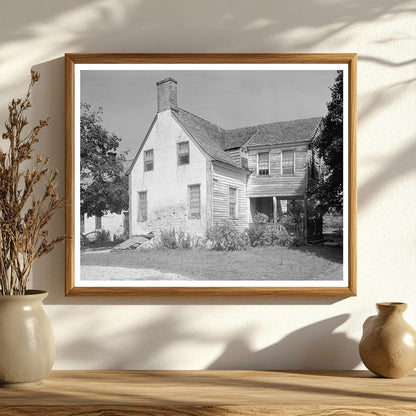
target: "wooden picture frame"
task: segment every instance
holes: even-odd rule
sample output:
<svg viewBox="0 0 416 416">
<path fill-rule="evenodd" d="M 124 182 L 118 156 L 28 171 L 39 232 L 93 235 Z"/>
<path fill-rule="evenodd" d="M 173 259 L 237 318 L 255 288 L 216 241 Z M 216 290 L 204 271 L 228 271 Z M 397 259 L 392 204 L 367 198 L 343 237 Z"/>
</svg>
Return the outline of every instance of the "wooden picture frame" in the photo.
<svg viewBox="0 0 416 416">
<path fill-rule="evenodd" d="M 66 105 L 66 210 L 65 214 L 66 224 L 66 233 L 72 238 L 66 241 L 66 278 L 65 291 L 67 296 L 321 296 L 344 297 L 356 295 L 356 54 L 74 54 L 65 55 L 66 89 L 65 101 Z M 192 218 L 186 216 L 187 207 L 183 208 L 182 219 L 179 219 L 180 204 L 168 211 L 155 203 L 158 197 L 162 201 L 160 194 L 169 193 L 174 186 L 189 189 L 184 194 L 184 204 L 193 205 L 194 215 L 198 208 L 202 210 L 200 215 L 205 221 L 203 227 L 213 226 L 218 223 L 213 219 L 219 210 L 213 201 L 215 195 L 232 215 L 228 218 L 233 221 L 237 206 L 230 207 L 234 202 L 235 195 L 242 196 L 238 208 L 238 216 L 243 215 L 242 223 L 247 220 L 246 227 L 253 221 L 253 215 L 262 214 L 270 221 L 270 230 L 282 229 L 276 226 L 277 222 L 292 215 L 291 221 L 294 221 L 294 206 L 303 206 L 305 211 L 296 218 L 301 219 L 296 230 L 302 233 L 302 237 L 307 241 L 308 236 L 313 236 L 308 222 L 310 217 L 308 197 L 308 178 L 311 183 L 310 175 L 314 174 L 315 181 L 324 180 L 323 165 L 323 160 L 315 150 L 316 137 L 320 134 L 324 125 L 320 121 L 311 136 L 306 126 L 312 118 L 289 119 L 292 121 L 278 121 L 268 120 L 269 124 L 265 123 L 256 124 L 252 130 L 244 125 L 237 126 L 232 129 L 219 127 L 213 122 L 202 119 L 190 112 L 180 109 L 177 105 L 177 90 L 176 82 L 169 73 L 174 73 L 199 80 L 204 79 L 199 71 L 203 71 L 212 89 L 216 88 L 219 104 L 224 103 L 224 98 L 227 93 L 211 80 L 210 75 L 213 69 L 219 71 L 212 75 L 223 77 L 258 76 L 270 77 L 279 75 L 278 71 L 285 71 L 289 78 L 299 76 L 300 72 L 311 79 L 320 71 L 325 75 L 324 71 L 342 71 L 343 87 L 344 94 L 342 103 L 343 109 L 343 191 L 344 195 L 343 208 L 344 215 L 341 219 L 341 232 L 343 236 L 339 242 L 342 246 L 341 265 L 336 265 L 338 272 L 341 266 L 341 276 L 333 282 L 329 276 L 326 280 L 319 275 L 297 280 L 295 275 L 292 280 L 272 280 L 275 276 L 267 277 L 265 281 L 248 278 L 244 280 L 227 280 L 228 276 L 221 276 L 222 282 L 215 279 L 198 280 L 193 278 L 192 272 L 184 278 L 186 272 L 180 271 L 178 281 L 167 284 L 165 279 L 166 271 L 158 264 L 154 270 L 162 270 L 162 278 L 155 277 L 151 280 L 146 280 L 135 281 L 134 272 L 140 269 L 130 267 L 127 273 L 133 273 L 133 278 L 126 278 L 120 281 L 117 270 L 123 269 L 123 263 L 114 262 L 117 266 L 110 266 L 114 277 L 107 280 L 100 280 L 103 272 L 111 269 L 102 269 L 103 265 L 97 265 L 93 262 L 112 261 L 115 255 L 111 252 L 102 253 L 100 260 L 90 260 L 99 258 L 99 253 L 89 249 L 87 259 L 85 250 L 81 256 L 81 239 L 87 241 L 84 233 L 80 232 L 85 221 L 92 219 L 84 211 L 91 208 L 91 204 L 85 208 L 86 201 L 85 192 L 81 203 L 81 183 L 84 187 L 82 193 L 94 181 L 93 174 L 94 168 L 87 169 L 87 177 L 86 182 L 81 182 L 81 172 L 86 173 L 80 168 L 81 114 L 81 105 L 87 86 L 91 86 L 91 97 L 96 97 L 100 91 L 105 91 L 110 84 L 106 76 L 112 75 L 114 79 L 125 79 L 136 71 L 138 78 L 137 84 L 128 84 L 127 80 L 124 85 L 140 85 L 145 74 L 153 77 L 153 73 L 143 71 L 159 71 L 164 78 L 157 83 L 158 93 L 158 112 L 152 121 L 150 118 L 146 127 L 147 134 L 137 133 L 137 141 L 141 140 L 141 145 L 136 145 L 139 149 L 128 170 L 129 178 L 129 215 L 124 217 L 125 223 L 129 222 L 128 230 L 130 239 L 139 234 L 155 245 L 156 235 L 152 239 L 152 234 L 143 234 L 142 230 L 146 229 L 155 233 L 161 232 L 169 228 L 161 228 L 162 218 L 170 215 L 168 221 L 172 221 L 172 228 L 178 224 L 185 224 L 182 237 L 189 235 L 189 240 L 203 238 L 201 232 L 193 234 L 186 229 Z M 154 152 L 148 152 L 147 168 L 153 172 L 145 172 L 151 174 L 168 165 L 168 156 L 160 156 L 164 147 L 161 136 L 155 133 L 158 128 L 161 132 L 164 128 L 166 137 L 175 135 L 167 125 L 182 129 L 176 133 L 179 141 L 189 140 L 188 155 L 183 158 L 184 164 L 193 163 L 201 154 L 205 157 L 207 169 L 203 181 L 195 180 L 189 176 L 186 184 L 169 182 L 169 178 L 182 175 L 178 170 L 163 174 L 167 179 L 164 190 L 158 188 L 154 185 L 150 185 L 151 181 L 143 185 L 145 179 L 137 185 L 136 177 L 145 178 L 144 173 L 134 174 L 136 167 L 138 173 L 143 171 L 141 158 L 143 147 L 147 143 L 153 144 Z M 247 187 L 248 182 L 253 174 L 250 170 L 251 157 L 254 157 L 257 169 L 259 148 L 269 152 L 269 169 L 260 172 L 273 179 L 274 169 L 278 170 L 283 178 L 283 162 L 282 149 L 294 148 L 293 169 L 290 162 L 287 173 L 293 173 L 292 177 L 296 177 L 297 172 L 304 172 L 304 195 L 278 195 L 276 190 L 272 190 L 273 196 L 264 196 L 257 190 L 250 194 Z M 237 177 L 246 177 L 246 189 L 242 178 L 235 189 L 243 182 L 242 188 L 232 192 L 232 202 L 224 196 L 219 199 L 216 191 L 223 182 L 217 180 L 216 172 L 225 171 L 230 172 L 234 169 L 226 178 Z M 216 265 L 221 264 L 225 270 L 234 270 L 231 266 L 227 266 L 226 256 L 228 252 L 222 252 L 221 256 L 212 250 L 213 255 L 219 255 L 215 261 Z M 171 254 L 177 256 L 177 253 L 165 248 L 159 255 L 149 251 L 149 256 L 159 256 L 154 258 L 166 260 Z M 291 249 L 310 255 L 315 250 L 319 250 L 320 244 Z M 92 231 L 92 235 L 103 235 L 100 213 L 97 217 L 98 230 Z M 140 250 L 122 252 L 125 259 L 134 255 L 134 261 L 139 261 L 137 256 Z M 296 236 L 296 232 L 291 232 L 287 222 L 282 233 L 292 239 Z M 281 166 L 273 166 L 273 152 L 280 153 Z M 244 259 L 244 253 L 249 256 L 253 253 L 258 253 L 261 249 L 252 249 L 239 253 L 239 259 Z M 201 243 L 199 239 L 195 245 L 204 244 L 205 248 L 195 250 L 208 250 L 213 248 L 212 241 Z M 191 257 L 187 257 L 183 262 L 177 261 L 178 266 L 182 265 L 192 267 Z M 108 109 L 112 106 L 118 95 L 113 92 L 112 98 L 106 101 Z M 89 107 L 89 116 L 97 115 L 98 105 Z M 235 149 L 227 150 L 232 140 L 240 141 Z M 309 142 L 302 136 L 294 136 L 298 130 L 307 133 Z M 231 162 L 232 151 L 238 149 L 236 162 Z M 173 235 L 176 244 L 180 228 L 174 228 Z M 240 82 L 240 86 L 236 94 L 243 94 L 245 84 Z M 142 202 L 138 201 L 139 192 L 146 192 L 146 198 L 142 195 Z M 190 81 L 189 89 L 195 89 L 198 84 Z M 269 100 L 265 106 L 269 108 L 274 106 L 274 101 Z M 286 139 L 281 139 L 279 135 L 281 131 L 285 131 Z M 200 251 L 193 251 L 192 259 L 195 259 Z M 112 129 L 102 124 L 104 131 L 108 132 Z M 86 266 L 81 264 L 81 258 L 88 260 Z M 91 245 L 95 244 L 92 237 L 87 242 Z M 99 277 L 91 281 L 93 272 Z M 142 220 L 139 224 L 139 210 L 141 210 Z M 143 270 L 148 271 L 153 269 L 147 265 Z M 137 92 L 145 97 L 144 89 Z M 119 155 L 108 151 L 118 160 Z M 270 132 L 267 141 L 265 134 L 266 130 Z M 225 74 L 227 70 L 240 72 Z M 116 113 L 122 113 L 124 109 L 116 109 Z M 243 158 L 243 151 L 247 156 L 247 163 Z M 132 87 L 122 90 L 127 94 Z M 323 235 L 322 227 L 316 233 Z M 157 193 L 157 198 L 152 193 L 153 188 Z M 277 254 L 270 254 L 271 258 L 275 259 Z M 126 245 L 133 244 L 132 240 L 128 240 Z M 165 118 L 169 124 L 161 124 Z M 292 255 L 294 251 L 287 251 L 287 255 Z M 288 136 L 293 136 L 292 141 L 288 141 Z M 255 130 L 257 136 L 256 140 L 253 139 Z M 258 180 L 263 179 L 255 172 Z M 319 260 L 319 254 L 312 258 Z M 176 266 L 172 273 L 178 273 Z M 190 185 L 194 186 L 190 195 Z M 244 226 L 236 223 L 236 228 Z M 210 180 L 206 179 L 209 175 L 213 175 Z M 199 229 L 198 225 L 190 230 Z M 315 162 L 318 166 L 315 174 Z M 200 228 L 207 232 L 209 228 Z M 335 240 L 332 246 L 338 246 Z M 236 260 L 234 264 L 237 269 L 238 264 Z M 180 156 L 174 155 L 175 161 Z M 204 251 L 201 256 L 207 256 Z M 246 142 L 247 137 L 252 141 Z M 219 137 L 213 138 L 216 133 Z M 323 117 L 326 113 L 318 115 Z M 240 167 L 240 154 L 242 155 Z M 162 239 L 160 234 L 158 242 Z M 195 184 L 201 184 L 199 188 Z M 88 269 L 88 272 L 80 272 Z M 254 184 L 251 189 L 255 189 Z M 127 97 L 124 102 L 128 101 Z"/>
</svg>

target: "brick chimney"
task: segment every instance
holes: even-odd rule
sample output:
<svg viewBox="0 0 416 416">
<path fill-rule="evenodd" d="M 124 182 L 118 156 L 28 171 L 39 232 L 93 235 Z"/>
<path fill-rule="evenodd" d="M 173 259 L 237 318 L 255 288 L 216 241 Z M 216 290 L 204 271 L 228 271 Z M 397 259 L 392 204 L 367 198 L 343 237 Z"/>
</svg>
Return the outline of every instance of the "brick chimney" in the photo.
<svg viewBox="0 0 416 416">
<path fill-rule="evenodd" d="M 166 79 L 156 82 L 157 88 L 157 95 L 158 109 L 158 113 L 169 109 L 177 110 L 177 81 L 172 78 L 166 78 Z"/>
</svg>

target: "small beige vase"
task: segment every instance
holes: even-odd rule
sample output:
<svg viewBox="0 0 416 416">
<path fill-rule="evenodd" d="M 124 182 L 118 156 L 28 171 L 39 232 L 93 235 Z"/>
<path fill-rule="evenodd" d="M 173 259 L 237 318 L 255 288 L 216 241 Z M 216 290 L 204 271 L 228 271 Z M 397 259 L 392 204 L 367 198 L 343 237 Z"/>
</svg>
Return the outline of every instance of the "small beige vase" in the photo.
<svg viewBox="0 0 416 416">
<path fill-rule="evenodd" d="M 5 296 L 0 296 L 0 387 L 23 387 L 40 383 L 52 368 L 55 357 L 55 344 L 52 329 L 48 318 L 43 308 L 42 301 L 47 297 L 48 293 L 43 291 L 28 290 L 25 295 Z"/>
<path fill-rule="evenodd" d="M 359 350 L 360 356 L 363 362 L 368 369 L 377 375 L 390 378 L 400 378 L 405 376 L 411 372 L 416 366 L 416 332 L 404 319 L 402 315 L 407 308 L 407 304 L 403 303 L 377 303 L 378 315 L 369 317 L 364 323 L 363 328 L 363 335 L 359 345 Z"/>
</svg>

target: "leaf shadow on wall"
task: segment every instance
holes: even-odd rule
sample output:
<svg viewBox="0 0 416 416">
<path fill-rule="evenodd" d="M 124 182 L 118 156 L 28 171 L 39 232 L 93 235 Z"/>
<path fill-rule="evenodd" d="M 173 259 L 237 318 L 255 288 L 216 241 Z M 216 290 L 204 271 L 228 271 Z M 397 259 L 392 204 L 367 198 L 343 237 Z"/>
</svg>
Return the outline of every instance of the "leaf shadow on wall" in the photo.
<svg viewBox="0 0 416 416">
<path fill-rule="evenodd" d="M 281 0 L 259 0 L 255 3 L 241 0 L 201 2 L 196 3 L 192 0 L 159 0 L 150 2 L 141 0 L 126 0 L 122 2 L 115 0 L 70 0 L 63 2 L 44 0 L 40 7 L 27 7 L 27 0 L 16 0 L 12 2 L 3 2 L 0 12 L 4 18 L 0 33 L 0 65 L 16 66 L 16 71 L 9 71 L 9 79 L 5 83 L 0 82 L 0 100 L 11 89 L 21 85 L 21 68 L 61 55 L 63 51 L 74 52 L 225 52 L 231 50 L 235 52 L 269 52 L 273 51 L 290 52 L 319 51 L 320 44 L 334 38 L 333 51 L 339 50 L 339 44 L 346 44 L 345 31 L 352 27 L 358 27 L 362 24 L 414 13 L 414 8 L 400 0 L 377 0 L 322 3 L 316 0 L 300 3 Z M 331 52 L 326 45 L 324 52 Z M 16 47 L 9 48 L 13 41 Z"/>
<path fill-rule="evenodd" d="M 70 0 L 60 8 L 51 0 L 47 0 L 44 7 L 36 9 L 14 38 L 13 27 L 1 29 L 7 32 L 0 45 L 13 40 L 37 42 L 52 48 L 52 55 L 59 56 L 63 50 L 81 52 L 143 52 L 143 45 L 153 52 L 171 52 L 176 47 L 179 52 L 213 52 L 226 50 L 229 45 L 241 45 L 244 51 L 316 51 L 322 41 L 343 32 L 347 27 L 374 21 L 382 17 L 408 14 L 414 12 L 398 0 L 372 0 L 364 3 L 357 1 L 322 6 L 318 1 L 311 1 L 299 14 L 300 6 L 293 2 L 262 0 L 254 7 L 242 7 L 238 0 L 225 3 L 218 0 L 198 6 L 198 19 L 189 19 L 189 15 L 196 11 L 192 0 L 182 0 L 183 12 L 178 13 L 178 5 L 162 0 L 153 3 L 130 1 L 120 6 L 119 2 L 89 0 L 85 2 Z M 230 298 L 122 298 L 64 298 L 64 254 L 61 247 L 34 264 L 35 285 L 49 290 L 50 294 L 45 303 L 50 304 L 251 304 L 329 304 L 337 302 L 341 298 L 292 298 L 288 299 Z M 41 138 L 40 146 L 45 154 L 51 154 L 54 165 L 62 172 L 59 190 L 63 196 L 64 148 L 64 58 L 49 60 L 42 58 L 51 55 L 51 49 L 34 48 L 36 55 L 28 55 L 32 62 L 41 62 L 33 68 L 42 72 L 42 82 L 37 86 L 33 96 L 33 116 L 34 120 L 52 115 L 52 124 Z M 392 160 L 390 155 L 386 156 L 386 164 L 370 180 L 359 187 L 359 207 L 365 207 L 388 182 L 415 169 L 416 146 L 411 146 Z M 394 88 L 381 88 L 373 93 L 368 105 L 359 109 L 359 122 L 366 118 L 370 119 L 375 109 L 388 106 L 399 99 L 403 92 L 413 80 L 399 82 Z M 395 68 L 412 64 L 412 58 L 397 62 L 375 56 L 364 56 L 363 61 Z M 53 220 L 51 228 L 58 234 L 63 233 L 64 215 L 63 210 Z M 63 27 L 66 34 L 49 45 L 48 39 L 59 28 Z M 295 21 L 297 27 L 310 31 L 308 36 L 292 36 Z M 82 8 L 84 18 L 72 19 L 70 25 L 63 24 L 71 18 L 73 12 L 79 13 Z M 199 36 L 194 38 L 187 35 L 197 27 Z M 136 48 L 132 48 L 132 39 L 141 39 Z M 383 42 L 404 41 L 393 36 Z M 0 95 L 4 93 L 7 84 L 0 84 Z M 165 33 L 170 35 L 167 45 Z M 19 52 L 18 61 L 24 59 Z M 386 165 L 390 165 L 390 159 L 392 169 L 386 169 Z"/>
<path fill-rule="evenodd" d="M 358 353 L 358 343 L 342 332 L 335 332 L 336 328 L 348 320 L 350 314 L 343 314 L 311 324 L 291 333 L 280 341 L 263 349 L 255 351 L 249 347 L 254 336 L 247 334 L 236 337 L 227 344 L 222 355 L 210 364 L 208 369 L 272 369 L 286 370 L 301 369 L 305 370 L 344 369 L 352 369 L 361 362 Z M 279 326 L 277 321 L 276 326 L 276 334 L 278 334 Z"/>
<path fill-rule="evenodd" d="M 259 298 L 168 298 L 112 298 L 108 297 L 94 298 L 73 298 L 64 297 L 64 271 L 65 257 L 63 248 L 59 247 L 52 254 L 36 262 L 33 267 L 36 287 L 41 287 L 49 291 L 49 295 L 44 304 L 251 304 L 315 304 L 319 305 L 336 303 L 343 298 L 292 298 L 288 299 L 276 298 L 263 299 Z M 64 58 L 62 57 L 35 66 L 34 68 L 42 73 L 42 80 L 36 87 L 33 93 L 33 110 L 32 116 L 34 120 L 44 118 L 48 115 L 52 114 L 52 124 L 44 131 L 39 144 L 41 153 L 52 156 L 53 166 L 58 167 L 61 173 L 58 191 L 64 196 L 64 182 L 63 178 L 65 153 L 64 84 Z M 359 187 L 358 193 L 360 209 L 365 207 L 386 184 L 416 169 L 416 143 L 401 151 L 395 156 L 390 156 L 386 163 L 391 167 L 386 169 L 386 164 L 382 167 L 381 171 Z M 64 234 L 64 211 L 62 208 L 51 221 L 51 230 L 59 234 Z M 384 97 L 377 97 L 378 105 L 388 105 L 392 97 L 384 92 L 380 92 Z M 368 116 L 372 108 L 360 110 L 360 118 Z M 401 88 L 393 91 L 395 97 L 403 93 L 405 89 Z M 407 81 L 403 87 L 407 86 Z"/>
</svg>

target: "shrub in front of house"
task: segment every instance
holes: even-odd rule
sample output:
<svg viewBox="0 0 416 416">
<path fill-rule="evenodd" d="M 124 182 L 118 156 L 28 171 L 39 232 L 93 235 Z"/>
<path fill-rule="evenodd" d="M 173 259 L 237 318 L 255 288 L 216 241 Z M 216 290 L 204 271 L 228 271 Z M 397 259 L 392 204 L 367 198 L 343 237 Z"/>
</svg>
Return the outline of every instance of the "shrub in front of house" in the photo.
<svg viewBox="0 0 416 416">
<path fill-rule="evenodd" d="M 181 229 L 178 233 L 177 238 L 177 243 L 179 248 L 190 249 L 194 246 L 192 244 L 193 242 L 192 236 L 189 232 L 187 233 L 186 233 L 182 230 Z"/>
<path fill-rule="evenodd" d="M 269 219 L 267 215 L 261 213 L 257 213 L 253 215 L 253 222 L 247 230 L 247 234 L 252 247 L 263 246 L 271 245 L 267 235 L 266 234 L 266 227 L 269 222 Z"/>
<path fill-rule="evenodd" d="M 206 233 L 207 241 L 206 246 L 213 250 L 222 251 L 233 251 L 247 249 L 249 246 L 249 240 L 247 236 L 244 232 L 239 232 L 231 222 L 227 221 L 223 221 L 223 222 L 216 224 Z"/>
<path fill-rule="evenodd" d="M 277 246 L 291 247 L 295 245 L 296 238 L 282 227 L 277 224 L 275 225 L 268 222 L 268 217 L 264 214 L 258 213 L 253 216 L 253 222 L 247 230 L 247 234 L 252 247 Z"/>
<path fill-rule="evenodd" d="M 294 246 L 296 240 L 295 236 L 291 234 L 284 229 L 277 226 L 270 225 L 268 226 L 256 224 L 250 224 L 250 225 L 247 231 L 251 246 L 254 247 L 277 246 L 290 247 Z"/>
<path fill-rule="evenodd" d="M 176 237 L 176 232 L 174 228 L 170 229 L 161 229 L 160 232 L 159 243 L 159 247 L 163 248 L 174 249 L 178 248 L 178 245 Z"/>
<path fill-rule="evenodd" d="M 128 238 L 128 236 L 124 233 L 114 234 L 113 237 L 113 241 L 114 243 L 119 244 L 127 240 Z"/>
<path fill-rule="evenodd" d="M 179 248 L 186 249 L 190 249 L 196 247 L 200 245 L 198 237 L 193 237 L 189 232 L 187 233 L 182 230 L 177 231 L 174 227 L 171 229 L 161 229 L 158 243 L 158 247 L 161 248 L 175 249 Z"/>
</svg>

